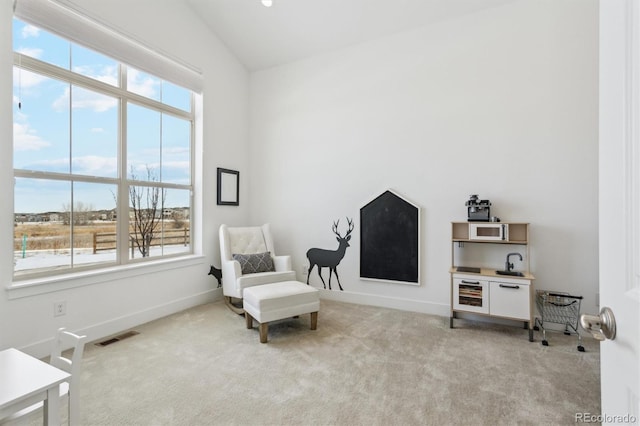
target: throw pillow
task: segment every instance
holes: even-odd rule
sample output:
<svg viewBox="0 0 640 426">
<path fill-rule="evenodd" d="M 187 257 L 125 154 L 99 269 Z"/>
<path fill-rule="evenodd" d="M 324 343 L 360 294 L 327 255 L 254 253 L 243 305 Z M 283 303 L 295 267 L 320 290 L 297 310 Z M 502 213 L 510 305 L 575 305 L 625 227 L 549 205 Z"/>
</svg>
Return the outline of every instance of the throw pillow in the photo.
<svg viewBox="0 0 640 426">
<path fill-rule="evenodd" d="M 241 269 L 243 274 L 250 274 L 254 273 L 275 271 L 273 260 L 269 252 L 263 252 L 265 253 L 249 254 L 232 254 L 232 258 L 240 263 Z"/>
</svg>

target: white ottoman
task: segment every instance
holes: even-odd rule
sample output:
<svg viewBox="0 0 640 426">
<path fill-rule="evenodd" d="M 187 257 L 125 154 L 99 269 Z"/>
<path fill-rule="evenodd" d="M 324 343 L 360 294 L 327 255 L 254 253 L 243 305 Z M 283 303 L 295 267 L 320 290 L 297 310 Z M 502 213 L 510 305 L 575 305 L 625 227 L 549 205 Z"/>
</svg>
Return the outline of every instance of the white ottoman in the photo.
<svg viewBox="0 0 640 426">
<path fill-rule="evenodd" d="M 259 323 L 260 343 L 267 343 L 268 327 L 269 322 L 309 313 L 311 314 L 311 330 L 315 330 L 317 326 L 317 316 L 319 309 L 319 290 L 298 281 L 285 281 L 276 283 L 248 287 L 243 290 L 243 306 L 245 313 L 247 329 L 253 328 L 253 318 Z"/>
</svg>

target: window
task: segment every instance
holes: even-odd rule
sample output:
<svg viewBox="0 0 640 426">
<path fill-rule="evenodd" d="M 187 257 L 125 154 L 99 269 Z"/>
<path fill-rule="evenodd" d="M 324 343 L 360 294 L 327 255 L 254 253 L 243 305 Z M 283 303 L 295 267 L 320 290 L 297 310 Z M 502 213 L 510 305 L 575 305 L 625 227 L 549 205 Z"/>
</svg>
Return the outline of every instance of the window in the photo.
<svg viewBox="0 0 640 426">
<path fill-rule="evenodd" d="M 13 19 L 14 74 L 13 83 L 14 121 L 14 276 L 18 279 L 128 263 L 192 253 L 191 221 L 193 185 L 194 107 L 194 91 L 70 41 L 18 18 Z"/>
</svg>

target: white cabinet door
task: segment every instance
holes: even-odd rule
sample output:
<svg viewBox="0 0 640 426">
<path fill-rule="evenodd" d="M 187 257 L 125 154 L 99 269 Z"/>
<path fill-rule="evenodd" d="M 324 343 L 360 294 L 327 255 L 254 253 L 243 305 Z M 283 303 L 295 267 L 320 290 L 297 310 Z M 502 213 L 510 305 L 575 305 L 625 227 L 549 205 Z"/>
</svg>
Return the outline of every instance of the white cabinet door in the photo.
<svg viewBox="0 0 640 426">
<path fill-rule="evenodd" d="M 515 283 L 498 282 L 490 281 L 490 315 L 529 321 L 530 319 L 529 282 Z"/>
</svg>

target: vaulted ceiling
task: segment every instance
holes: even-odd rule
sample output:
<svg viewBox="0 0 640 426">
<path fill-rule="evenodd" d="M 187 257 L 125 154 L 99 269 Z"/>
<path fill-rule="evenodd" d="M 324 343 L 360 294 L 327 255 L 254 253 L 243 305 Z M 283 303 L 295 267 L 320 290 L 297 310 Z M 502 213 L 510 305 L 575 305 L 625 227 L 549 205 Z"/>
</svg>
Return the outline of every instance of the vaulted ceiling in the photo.
<svg viewBox="0 0 640 426">
<path fill-rule="evenodd" d="M 250 71 L 268 68 L 373 39 L 508 3 L 515 0 L 273 0 L 273 7 L 263 7 L 260 0 L 184 0 Z"/>
</svg>

